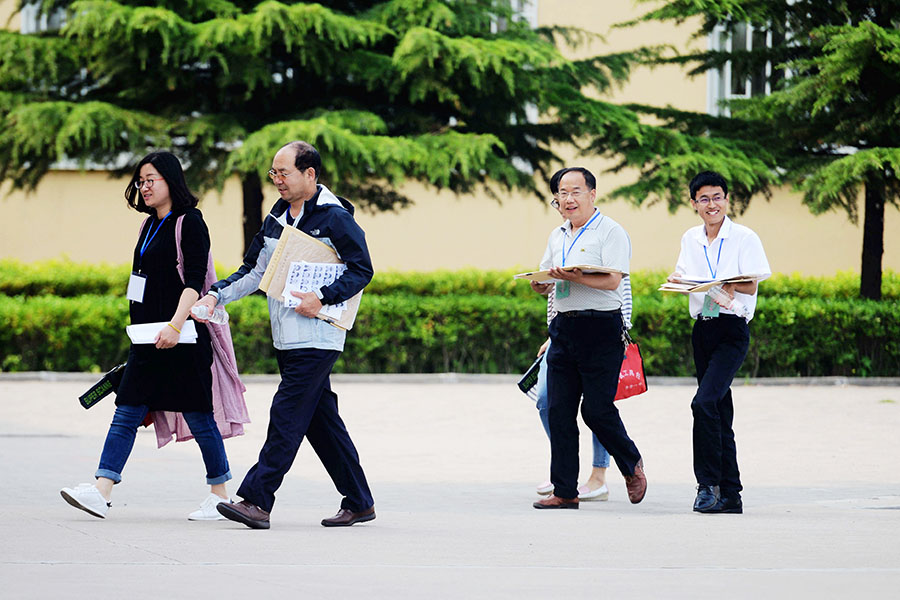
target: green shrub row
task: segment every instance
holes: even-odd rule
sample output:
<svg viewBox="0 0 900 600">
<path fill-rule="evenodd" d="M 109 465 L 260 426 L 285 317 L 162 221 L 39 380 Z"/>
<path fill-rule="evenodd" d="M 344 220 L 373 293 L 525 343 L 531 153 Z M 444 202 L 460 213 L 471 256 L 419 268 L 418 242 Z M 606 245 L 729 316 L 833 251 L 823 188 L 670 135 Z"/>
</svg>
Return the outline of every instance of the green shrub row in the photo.
<svg viewBox="0 0 900 600">
<path fill-rule="evenodd" d="M 546 335 L 544 301 L 536 295 L 525 298 L 484 295 L 419 297 L 409 294 L 367 295 L 336 371 L 348 373 L 420 373 L 443 372 L 480 373 L 520 373 L 530 364 Z M 838 299 L 762 297 L 751 328 L 753 342 L 739 376 L 896 376 L 900 371 L 900 313 L 893 303 Z M 0 370 L 102 371 L 125 359 L 129 345 L 123 330 L 128 320 L 126 301 L 114 296 L 81 296 L 74 298 L 0 296 Z M 637 296 L 635 300 L 635 326 L 633 333 L 641 347 L 648 376 L 692 376 L 693 370 L 690 346 L 691 322 L 684 297 Z M 239 367 L 243 373 L 277 373 L 265 299 L 255 295 L 228 306 Z"/>
<path fill-rule="evenodd" d="M 0 263 L 0 294 L 11 296 L 20 295 L 52 295 L 67 297 L 89 294 L 124 296 L 129 270 L 127 265 L 97 265 L 56 260 L 33 263 L 24 263 L 10 259 L 2 259 Z M 414 272 L 378 271 L 367 289 L 367 295 L 407 294 L 418 296 L 481 295 L 528 298 L 534 295 L 526 281 L 512 279 L 517 270 L 484 271 L 472 269 L 454 271 Z M 781 297 L 852 299 L 858 297 L 859 275 L 847 272 L 828 277 L 811 277 L 776 274 L 760 286 L 760 296 Z M 661 296 L 656 290 L 668 273 L 661 270 L 642 270 L 631 274 L 634 296 Z M 885 271 L 882 289 L 885 300 L 900 300 L 900 273 Z M 234 270 L 217 264 L 217 271 L 220 276 L 228 275 Z"/>
</svg>

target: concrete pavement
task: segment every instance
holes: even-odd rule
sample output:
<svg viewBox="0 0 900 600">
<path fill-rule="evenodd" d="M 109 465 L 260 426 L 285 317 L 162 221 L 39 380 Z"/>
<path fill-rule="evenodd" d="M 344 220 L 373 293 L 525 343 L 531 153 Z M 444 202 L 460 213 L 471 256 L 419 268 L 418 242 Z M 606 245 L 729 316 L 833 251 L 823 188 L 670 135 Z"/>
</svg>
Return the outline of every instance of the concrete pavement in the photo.
<svg viewBox="0 0 900 600">
<path fill-rule="evenodd" d="M 253 531 L 232 522 L 187 522 L 186 516 L 207 493 L 199 451 L 193 442 L 172 444 L 158 451 L 151 431 L 141 431 L 107 519 L 96 519 L 65 504 L 58 488 L 91 480 L 114 405 L 110 398 L 86 412 L 75 397 L 89 386 L 84 380 L 51 382 L 0 379 L 0 474 L 5 485 L 0 510 L 0 594 L 4 598 L 200 597 L 243 598 L 535 598 L 552 596 L 639 598 L 805 598 L 894 597 L 900 581 L 900 386 L 742 386 L 735 389 L 738 448 L 745 486 L 743 515 L 699 515 L 690 511 L 695 492 L 691 466 L 691 385 L 653 386 L 647 394 L 618 403 L 627 428 L 644 456 L 649 487 L 643 504 L 628 504 L 623 480 L 614 467 L 609 473 L 610 501 L 583 504 L 579 511 L 535 511 L 534 485 L 547 478 L 549 450 L 532 403 L 504 378 L 427 384 L 336 379 L 343 417 L 356 443 L 376 500 L 377 520 L 347 529 L 325 529 L 318 522 L 336 512 L 340 499 L 311 449 L 305 444 L 278 495 L 270 531 Z M 265 435 L 268 405 L 276 385 L 269 379 L 251 379 L 247 397 L 253 421 L 245 436 L 225 441 L 235 480 L 229 483 L 231 493 L 254 461 Z M 583 478 L 589 470 L 590 440 L 582 434 Z"/>
</svg>

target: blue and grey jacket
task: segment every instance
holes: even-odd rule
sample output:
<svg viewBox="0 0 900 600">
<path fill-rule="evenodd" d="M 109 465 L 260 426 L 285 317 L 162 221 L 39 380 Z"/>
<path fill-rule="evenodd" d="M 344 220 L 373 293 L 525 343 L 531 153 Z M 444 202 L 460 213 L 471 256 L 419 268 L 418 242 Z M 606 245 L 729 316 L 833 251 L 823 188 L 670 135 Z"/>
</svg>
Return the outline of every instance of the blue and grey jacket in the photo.
<svg viewBox="0 0 900 600">
<path fill-rule="evenodd" d="M 354 207 L 346 200 L 336 196 L 320 183 L 316 195 L 305 203 L 303 212 L 294 226 L 307 234 L 332 247 L 348 269 L 331 284 L 320 289 L 322 304 L 334 304 L 347 300 L 363 289 L 373 277 L 373 270 L 363 231 L 353 219 Z M 274 250 L 287 223 L 289 203 L 279 198 L 265 219 L 262 228 L 255 236 L 240 268 L 230 276 L 213 284 L 210 292 L 218 296 L 218 306 L 230 303 L 256 291 Z M 281 301 L 267 297 L 274 345 L 279 350 L 310 348 L 343 351 L 346 332 L 319 319 L 305 317 L 288 308 Z"/>
</svg>

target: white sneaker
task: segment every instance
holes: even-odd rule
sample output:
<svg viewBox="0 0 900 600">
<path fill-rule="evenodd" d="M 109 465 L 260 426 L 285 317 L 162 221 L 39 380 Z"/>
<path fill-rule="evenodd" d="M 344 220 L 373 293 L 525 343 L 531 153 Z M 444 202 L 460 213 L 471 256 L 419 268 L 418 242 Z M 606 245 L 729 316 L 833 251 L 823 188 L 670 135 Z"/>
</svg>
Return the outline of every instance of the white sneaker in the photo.
<svg viewBox="0 0 900 600">
<path fill-rule="evenodd" d="M 587 485 L 580 486 L 577 490 L 579 494 L 578 499 L 584 501 L 607 501 L 609 497 L 609 491 L 608 487 L 605 483 L 601 487 L 594 490 L 590 490 Z"/>
<path fill-rule="evenodd" d="M 226 520 L 226 518 L 217 511 L 216 506 L 221 502 L 228 502 L 228 500 L 222 498 L 215 494 L 210 493 L 202 502 L 199 509 L 191 513 L 188 517 L 189 520 L 196 521 L 205 521 Z"/>
<path fill-rule="evenodd" d="M 83 483 L 74 488 L 62 488 L 60 491 L 61 496 L 67 503 L 96 517 L 104 519 L 111 505 L 93 484 Z"/>
</svg>

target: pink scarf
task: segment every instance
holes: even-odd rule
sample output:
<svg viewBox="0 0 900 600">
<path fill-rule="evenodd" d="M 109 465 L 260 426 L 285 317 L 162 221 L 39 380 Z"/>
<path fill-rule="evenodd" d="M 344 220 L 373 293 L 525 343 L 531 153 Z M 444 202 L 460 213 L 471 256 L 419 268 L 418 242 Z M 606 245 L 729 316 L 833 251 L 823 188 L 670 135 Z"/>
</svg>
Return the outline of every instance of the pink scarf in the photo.
<svg viewBox="0 0 900 600">
<path fill-rule="evenodd" d="M 223 439 L 244 434 L 243 424 L 250 421 L 243 394 L 246 390 L 239 377 L 229 324 L 216 324 L 207 322 L 213 354 L 212 371 L 212 399 L 214 418 Z M 170 442 L 174 436 L 177 442 L 193 439 L 189 427 L 180 412 L 154 411 L 150 413 L 154 425 L 159 449 Z M 181 249 L 182 215 L 177 219 L 175 228 L 177 255 L 177 271 L 184 282 L 183 254 Z M 213 259 L 210 251 L 204 285 L 201 294 L 201 298 L 217 280 Z"/>
</svg>

